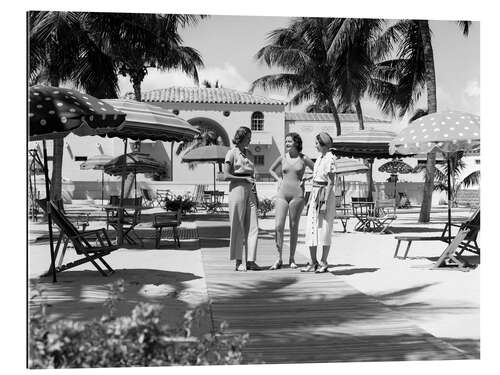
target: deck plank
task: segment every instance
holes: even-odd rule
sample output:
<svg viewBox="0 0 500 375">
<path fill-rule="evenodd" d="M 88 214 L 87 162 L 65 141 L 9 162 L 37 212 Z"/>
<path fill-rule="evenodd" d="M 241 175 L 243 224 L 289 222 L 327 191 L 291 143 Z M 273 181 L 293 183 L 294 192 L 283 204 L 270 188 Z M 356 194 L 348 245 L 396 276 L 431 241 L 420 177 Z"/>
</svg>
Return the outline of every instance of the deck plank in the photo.
<svg viewBox="0 0 500 375">
<path fill-rule="evenodd" d="M 233 262 L 229 261 L 229 247 L 202 247 L 202 256 L 214 327 L 225 321 L 228 325 L 227 332 L 231 334 L 249 333 L 250 339 L 243 352 L 245 363 L 312 363 L 350 361 L 385 361 L 465 359 L 470 358 L 466 353 L 426 332 L 408 319 L 370 296 L 363 294 L 333 274 L 302 273 L 297 270 L 286 268 L 275 271 L 266 270 L 262 271 L 235 272 Z M 258 265 L 271 265 L 275 258 L 274 242 L 269 235 L 259 237 L 258 254 Z M 208 222 L 198 227 L 200 237 L 216 237 Z M 306 259 L 297 253 L 296 262 L 305 263 Z"/>
</svg>

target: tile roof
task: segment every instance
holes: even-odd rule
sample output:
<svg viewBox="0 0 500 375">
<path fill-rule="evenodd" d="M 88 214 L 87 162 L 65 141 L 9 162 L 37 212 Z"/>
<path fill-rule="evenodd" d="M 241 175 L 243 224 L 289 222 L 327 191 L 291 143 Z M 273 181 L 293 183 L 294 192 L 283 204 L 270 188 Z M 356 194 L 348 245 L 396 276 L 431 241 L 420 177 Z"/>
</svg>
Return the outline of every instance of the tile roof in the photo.
<svg viewBox="0 0 500 375">
<path fill-rule="evenodd" d="M 333 122 L 334 120 L 333 115 L 329 113 L 316 113 L 294 112 L 285 112 L 285 120 L 290 121 L 328 121 Z M 341 122 L 358 122 L 357 114 L 344 113 L 340 113 L 339 116 Z M 390 121 L 379 119 L 374 118 L 363 115 L 365 122 L 390 123 Z"/>
<path fill-rule="evenodd" d="M 147 102 L 159 102 L 182 103 L 203 103 L 226 104 L 254 104 L 277 105 L 287 105 L 285 101 L 276 100 L 261 96 L 255 95 L 245 92 L 224 88 L 211 88 L 189 87 L 180 87 L 174 86 L 163 89 L 159 89 L 142 92 L 142 101 Z"/>
</svg>

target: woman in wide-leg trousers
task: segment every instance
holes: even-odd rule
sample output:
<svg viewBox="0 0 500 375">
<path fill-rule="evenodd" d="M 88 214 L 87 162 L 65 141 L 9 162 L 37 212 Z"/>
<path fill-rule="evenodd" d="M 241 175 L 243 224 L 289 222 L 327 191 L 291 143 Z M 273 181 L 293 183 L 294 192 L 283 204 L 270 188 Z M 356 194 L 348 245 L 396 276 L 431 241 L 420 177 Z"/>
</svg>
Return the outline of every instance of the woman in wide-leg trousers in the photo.
<svg viewBox="0 0 500 375">
<path fill-rule="evenodd" d="M 241 260 L 255 262 L 256 256 L 258 233 L 257 204 L 255 194 L 252 190 L 252 185 L 247 182 L 232 182 L 230 186 L 229 199 L 229 215 L 231 228 L 230 245 L 230 260 Z M 245 245 L 245 253 L 243 256 L 243 245 Z"/>
</svg>

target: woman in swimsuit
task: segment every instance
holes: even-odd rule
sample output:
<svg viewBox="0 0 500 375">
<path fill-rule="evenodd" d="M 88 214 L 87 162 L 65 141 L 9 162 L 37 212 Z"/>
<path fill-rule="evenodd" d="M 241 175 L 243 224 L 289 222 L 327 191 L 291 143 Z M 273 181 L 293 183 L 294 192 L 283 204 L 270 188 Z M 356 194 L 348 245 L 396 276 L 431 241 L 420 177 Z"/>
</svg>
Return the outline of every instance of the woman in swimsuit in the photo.
<svg viewBox="0 0 500 375">
<path fill-rule="evenodd" d="M 275 199 L 275 238 L 278 258 L 270 268 L 273 270 L 281 268 L 283 264 L 282 257 L 283 243 L 285 220 L 289 215 L 290 239 L 290 247 L 289 264 L 290 268 L 297 268 L 294 257 L 297 243 L 299 222 L 305 203 L 304 194 L 303 177 L 306 166 L 312 170 L 315 164 L 306 156 L 301 153 L 302 149 L 302 140 L 298 133 L 288 133 L 285 138 L 285 155 L 277 159 L 271 166 L 269 172 L 279 183 L 278 193 Z M 281 177 L 274 171 L 281 165 L 282 175 Z"/>
</svg>

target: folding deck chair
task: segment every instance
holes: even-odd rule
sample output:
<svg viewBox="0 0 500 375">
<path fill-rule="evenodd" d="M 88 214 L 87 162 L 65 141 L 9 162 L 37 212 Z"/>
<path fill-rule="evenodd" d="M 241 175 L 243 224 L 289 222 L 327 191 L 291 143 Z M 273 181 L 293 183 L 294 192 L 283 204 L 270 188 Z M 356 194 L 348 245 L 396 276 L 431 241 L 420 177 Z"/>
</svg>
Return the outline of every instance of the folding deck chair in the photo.
<svg viewBox="0 0 500 375">
<path fill-rule="evenodd" d="M 158 202 L 154 199 L 153 199 L 151 191 L 148 189 L 141 189 L 141 193 L 143 200 L 143 202 L 142 203 L 144 207 L 151 208 L 155 207 L 155 206 L 157 203 Z"/>
<path fill-rule="evenodd" d="M 142 240 L 135 231 L 135 227 L 140 223 L 140 219 L 142 207 L 142 197 L 138 197 L 136 198 L 123 198 L 123 205 L 125 208 L 123 211 L 123 217 L 121 222 L 121 226 L 123 234 L 123 238 L 130 244 L 135 245 L 136 241 L 131 236 L 132 232 L 143 248 L 144 245 Z M 115 230 L 119 231 L 120 223 L 118 209 L 114 209 L 106 210 L 107 214 L 107 224 L 112 226 Z M 115 205 L 119 205 L 119 196 L 117 202 L 116 196 L 112 196 L 110 200 L 110 204 Z"/>
<path fill-rule="evenodd" d="M 476 209 L 468 220 L 461 224 L 452 224 L 452 226 L 458 226 L 460 231 L 454 236 L 448 238 L 448 224 L 446 224 L 440 236 L 396 236 L 397 244 L 394 258 L 398 257 L 399 248 L 402 241 L 409 242 L 402 258 L 406 260 L 412 241 L 440 241 L 448 243 L 449 239 L 451 241 L 436 263 L 433 268 L 441 267 L 444 265 L 455 265 L 461 268 L 469 265 L 462 256 L 463 251 L 468 251 L 480 256 L 480 248 L 477 242 L 477 238 L 480 230 L 480 208 Z"/>
<path fill-rule="evenodd" d="M 353 230 L 360 231 L 366 231 L 371 229 L 370 225 L 371 223 L 368 217 L 374 216 L 374 203 L 367 200 L 367 198 L 360 198 L 352 197 L 351 199 L 352 211 L 353 215 L 358 221 L 355 226 Z"/>
<path fill-rule="evenodd" d="M 385 200 L 377 200 L 375 203 L 374 210 L 375 216 L 370 216 L 366 219 L 370 221 L 371 229 L 381 234 L 384 233 L 393 233 L 389 228 L 390 224 L 397 219 L 395 205 L 395 199 L 387 199 Z"/>
<path fill-rule="evenodd" d="M 106 231 L 104 228 L 79 232 L 77 228 L 71 223 L 65 215 L 53 202 L 44 199 L 36 201 L 45 212 L 49 211 L 47 205 L 50 205 L 50 211 L 54 222 L 58 227 L 60 232 L 55 250 L 55 259 L 57 263 L 56 272 L 61 272 L 86 263 L 91 262 L 103 276 L 107 276 L 115 271 L 112 268 L 103 258 L 119 248 L 119 246 L 112 244 Z M 64 258 L 69 242 L 72 243 L 77 254 L 84 256 L 74 261 L 63 264 Z M 105 271 L 97 262 L 98 259 L 108 271 Z M 62 244 L 62 251 L 57 262 L 57 257 Z M 51 273 L 53 269 L 50 268 L 46 275 Z"/>
</svg>

